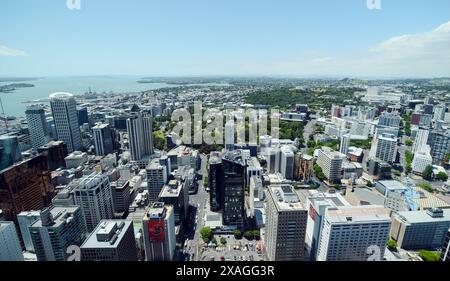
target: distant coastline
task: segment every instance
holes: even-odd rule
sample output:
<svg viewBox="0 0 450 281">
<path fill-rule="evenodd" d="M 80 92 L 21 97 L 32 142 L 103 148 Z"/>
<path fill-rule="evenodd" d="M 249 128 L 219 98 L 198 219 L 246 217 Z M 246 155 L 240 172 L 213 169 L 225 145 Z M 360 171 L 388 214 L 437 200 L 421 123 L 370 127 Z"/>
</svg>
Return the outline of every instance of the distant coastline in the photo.
<svg viewBox="0 0 450 281">
<path fill-rule="evenodd" d="M 26 88 L 35 87 L 35 85 L 34 84 L 24 83 L 11 83 L 13 84 L 9 84 L 1 86 L 0 87 L 0 93 L 9 93 L 13 92 L 18 89 L 21 88 Z"/>
</svg>

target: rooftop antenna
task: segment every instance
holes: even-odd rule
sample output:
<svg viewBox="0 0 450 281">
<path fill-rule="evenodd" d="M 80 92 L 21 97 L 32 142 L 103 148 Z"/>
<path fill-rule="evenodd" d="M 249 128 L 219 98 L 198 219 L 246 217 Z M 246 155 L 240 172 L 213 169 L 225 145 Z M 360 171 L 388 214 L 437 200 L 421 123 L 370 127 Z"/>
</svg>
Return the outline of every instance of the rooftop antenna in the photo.
<svg viewBox="0 0 450 281">
<path fill-rule="evenodd" d="M 8 124 L 7 117 L 5 113 L 1 97 L 0 100 L 0 105 L 2 110 L 2 114 L 4 118 L 5 124 L 5 128 L 8 129 Z"/>
</svg>

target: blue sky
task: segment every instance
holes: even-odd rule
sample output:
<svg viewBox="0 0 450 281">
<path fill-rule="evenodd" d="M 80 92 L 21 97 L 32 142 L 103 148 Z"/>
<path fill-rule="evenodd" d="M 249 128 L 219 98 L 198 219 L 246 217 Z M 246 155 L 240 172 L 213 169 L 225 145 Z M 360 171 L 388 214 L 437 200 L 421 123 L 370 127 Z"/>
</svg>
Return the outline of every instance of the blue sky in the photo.
<svg viewBox="0 0 450 281">
<path fill-rule="evenodd" d="M 66 6 L 66 0 L 0 0 L 0 76 L 131 75 L 159 75 L 170 76 L 193 75 L 267 75 L 312 77 L 323 76 L 389 77 L 421 77 L 450 76 L 450 0 L 381 0 L 382 10 L 368 10 L 365 0 L 171 0 L 81 0 L 81 10 L 69 10 Z"/>
</svg>

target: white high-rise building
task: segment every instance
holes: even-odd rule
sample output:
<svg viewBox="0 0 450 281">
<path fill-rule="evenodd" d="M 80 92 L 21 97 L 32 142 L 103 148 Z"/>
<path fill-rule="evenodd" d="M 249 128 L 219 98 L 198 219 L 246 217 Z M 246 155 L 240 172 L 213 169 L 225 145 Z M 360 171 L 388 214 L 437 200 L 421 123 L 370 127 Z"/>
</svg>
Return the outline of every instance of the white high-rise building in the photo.
<svg viewBox="0 0 450 281">
<path fill-rule="evenodd" d="M 342 206 L 351 206 L 344 198 L 341 194 L 337 193 L 322 193 L 315 190 L 310 190 L 305 203 L 306 207 L 309 211 L 306 234 L 306 239 L 305 239 L 307 250 L 309 254 L 309 260 L 314 261 L 317 259 L 317 253 L 322 230 L 324 222 L 324 217 L 325 213 L 328 208 L 334 208 Z"/>
<path fill-rule="evenodd" d="M 34 248 L 29 230 L 29 227 L 35 222 L 40 219 L 40 211 L 27 211 L 25 212 L 21 212 L 21 213 L 17 215 L 17 218 L 22 238 L 26 250 L 30 252 L 34 252 Z"/>
<path fill-rule="evenodd" d="M 142 222 L 143 230 L 143 236 L 145 255 L 147 261 L 169 261 L 173 260 L 176 245 L 174 211 L 173 206 L 165 204 L 161 202 L 154 202 L 151 207 L 147 208 L 145 215 Z"/>
<path fill-rule="evenodd" d="M 229 151 L 234 149 L 235 139 L 235 124 L 234 120 L 230 120 L 226 122 L 225 127 L 225 149 Z"/>
<path fill-rule="evenodd" d="M 24 259 L 19 239 L 16 230 L 14 223 L 9 221 L 0 221 L 0 261 L 23 261 Z"/>
<path fill-rule="evenodd" d="M 322 147 L 319 151 L 317 160 L 317 164 L 321 167 L 324 174 L 329 181 L 333 183 L 340 181 L 341 177 L 342 164 L 345 157 L 346 156 L 328 147 Z"/>
<path fill-rule="evenodd" d="M 28 107 L 25 113 L 27 119 L 30 137 L 33 149 L 36 150 L 40 147 L 48 143 L 49 141 L 49 134 L 44 110 L 41 106 L 33 105 Z"/>
<path fill-rule="evenodd" d="M 422 175 L 422 174 L 427 166 L 432 165 L 433 160 L 431 154 L 431 149 L 429 145 L 424 144 L 415 152 L 414 157 L 412 164 L 412 169 L 413 173 L 417 174 Z"/>
<path fill-rule="evenodd" d="M 397 138 L 392 135 L 388 134 L 379 135 L 375 138 L 371 148 L 370 155 L 371 158 L 376 158 L 386 162 L 391 163 L 395 162 L 396 158 L 397 150 Z"/>
<path fill-rule="evenodd" d="M 280 171 L 284 178 L 287 179 L 293 179 L 294 163 L 295 158 L 294 153 L 290 147 L 288 146 L 283 146 L 280 151 L 281 155 L 280 160 Z"/>
<path fill-rule="evenodd" d="M 81 250 L 81 261 L 137 261 L 137 253 L 136 244 L 132 220 L 102 220 L 95 229 L 84 242 L 80 248 Z"/>
<path fill-rule="evenodd" d="M 370 259 L 382 261 L 389 236 L 391 223 L 388 210 L 382 206 L 368 205 L 363 206 L 343 206 L 327 208 L 323 217 L 322 229 L 318 243 L 317 258 L 318 261 L 366 261 Z"/>
<path fill-rule="evenodd" d="M 98 173 L 94 173 L 83 177 L 74 191 L 74 196 L 75 204 L 81 207 L 82 213 L 86 222 L 87 231 L 89 232 L 93 231 L 99 222 L 103 219 L 112 219 L 114 215 L 112 189 L 109 182 L 108 176 Z"/>
<path fill-rule="evenodd" d="M 430 130 L 419 128 L 416 135 L 415 140 L 413 144 L 412 151 L 413 153 L 417 152 L 419 148 L 420 148 L 428 143 L 429 131 Z"/>
<path fill-rule="evenodd" d="M 50 95 L 50 102 L 56 130 L 57 135 L 57 139 L 62 141 L 66 143 L 69 151 L 70 152 L 81 150 L 83 145 L 82 142 L 80 128 L 78 122 L 76 103 L 73 95 L 69 93 L 55 93 Z"/>
<path fill-rule="evenodd" d="M 340 150 L 339 152 L 345 155 L 347 155 L 350 144 L 350 135 L 346 134 L 341 137 L 340 146 Z"/>
<path fill-rule="evenodd" d="M 299 197 L 290 185 L 273 185 L 268 188 L 268 195 L 266 209 L 266 236 L 265 240 L 267 257 L 269 261 L 302 261 L 304 257 L 305 236 L 307 220 L 307 210 L 300 201 Z"/>
<path fill-rule="evenodd" d="M 158 197 L 162 189 L 167 182 L 168 181 L 167 172 L 168 167 L 160 163 L 159 159 L 153 159 L 149 164 L 146 169 L 147 175 L 147 186 L 149 193 L 149 198 L 152 203 L 158 201 Z"/>
<path fill-rule="evenodd" d="M 147 114 L 143 114 L 140 112 L 134 112 L 132 116 L 127 120 L 127 128 L 130 151 L 132 161 L 138 161 L 142 160 L 145 156 L 149 156 L 153 154 L 153 144 L 152 121 L 152 117 Z"/>
<path fill-rule="evenodd" d="M 445 115 L 446 107 L 442 105 L 438 105 L 434 107 L 433 114 L 433 121 L 435 122 L 440 121 L 444 121 Z"/>
</svg>

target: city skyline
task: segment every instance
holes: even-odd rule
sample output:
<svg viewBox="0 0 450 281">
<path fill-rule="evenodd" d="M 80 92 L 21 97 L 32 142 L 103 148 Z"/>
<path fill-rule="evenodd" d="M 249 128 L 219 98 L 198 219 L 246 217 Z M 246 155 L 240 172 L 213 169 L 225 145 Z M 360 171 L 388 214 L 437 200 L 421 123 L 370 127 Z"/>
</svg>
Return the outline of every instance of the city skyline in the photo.
<svg viewBox="0 0 450 281">
<path fill-rule="evenodd" d="M 450 3 L 446 1 L 434 1 L 430 4 L 423 1 L 381 1 L 382 10 L 369 10 L 365 0 L 355 0 L 336 3 L 329 1 L 286 1 L 281 5 L 270 1 L 218 2 L 193 1 L 186 3 L 179 1 L 164 2 L 154 1 L 111 2 L 107 1 L 81 1 L 81 10 L 69 10 L 63 0 L 44 4 L 31 1 L 7 1 L 0 3 L 0 77 L 24 77 L 122 75 L 163 76 L 271 76 L 306 77 L 411 78 L 450 77 L 450 57 L 447 50 L 450 45 Z"/>
</svg>

